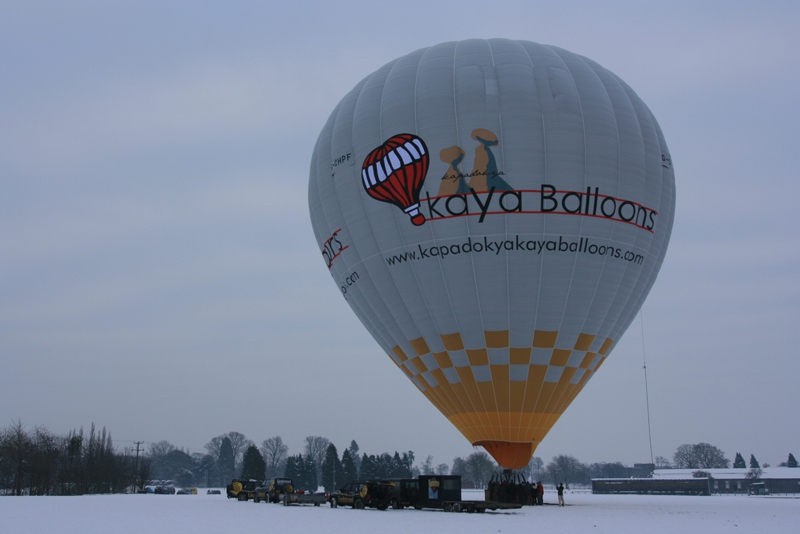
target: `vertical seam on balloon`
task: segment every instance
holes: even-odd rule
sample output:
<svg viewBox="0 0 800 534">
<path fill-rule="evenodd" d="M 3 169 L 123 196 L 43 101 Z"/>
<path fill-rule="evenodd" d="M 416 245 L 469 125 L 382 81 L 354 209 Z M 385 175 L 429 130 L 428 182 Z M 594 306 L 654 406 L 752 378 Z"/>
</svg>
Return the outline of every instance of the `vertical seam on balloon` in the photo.
<svg viewBox="0 0 800 534">
<path fill-rule="evenodd" d="M 615 111 L 613 100 L 609 92 L 607 87 L 592 65 L 587 62 L 582 56 L 577 56 L 580 60 L 595 77 L 600 85 L 606 91 L 607 100 L 611 110 L 611 114 L 614 120 L 617 145 L 617 184 L 621 183 L 621 168 L 622 164 L 621 143 L 619 135 L 619 125 Z M 604 256 L 602 265 L 598 274 L 592 296 L 591 303 L 595 303 L 595 298 L 609 261 L 608 257 Z M 580 328 L 580 332 L 585 332 L 589 329 L 586 328 L 593 307 L 590 304 L 583 322 Z M 602 329 L 604 321 L 601 322 L 596 333 L 602 333 Z M 609 236 L 609 242 L 613 237 L 613 233 L 614 227 L 612 226 Z M 586 181 L 583 186 L 587 186 Z M 623 275 L 620 280 L 624 277 Z"/>
<path fill-rule="evenodd" d="M 481 333 L 486 332 L 486 325 L 484 320 L 482 307 L 481 304 L 481 297 L 478 284 L 478 277 L 475 265 L 474 258 L 470 254 L 470 263 L 472 268 L 476 299 L 478 303 L 477 309 L 481 324 Z M 479 398 L 483 409 L 483 413 L 487 415 L 487 408 L 482 395 L 478 388 L 478 398 Z M 455 61 L 458 53 L 454 53 L 454 93 L 455 91 Z M 471 236 L 469 225 L 467 221 L 467 233 Z M 472 370 L 472 364 L 470 363 L 469 367 L 474 379 L 474 374 Z M 485 425 L 481 425 L 485 434 L 487 430 Z M 475 164 L 473 159 L 473 169 Z M 483 343 L 485 346 L 485 336 Z"/>
<path fill-rule="evenodd" d="M 622 322 L 623 328 L 621 331 L 625 331 L 635 318 L 655 280 L 652 277 L 652 272 L 656 269 L 657 258 L 653 258 L 651 250 L 652 246 L 646 250 L 648 256 L 654 259 L 652 260 L 646 275 L 644 269 L 640 269 L 632 288 L 631 293 L 626 301 L 626 306 L 629 310 Z M 660 140 L 657 134 L 657 129 L 655 120 L 644 103 L 640 102 L 647 112 L 644 118 L 639 114 L 627 90 L 623 87 L 623 91 L 630 102 L 640 131 L 644 131 L 641 126 L 644 123 L 649 125 L 653 132 L 660 157 Z M 647 170 L 648 151 L 646 143 L 643 142 L 645 170 L 645 197 L 647 189 L 647 177 L 649 174 Z M 630 301 L 631 297 L 637 293 L 637 288 L 639 294 L 634 302 L 634 309 L 627 306 Z M 636 247 L 636 242 L 641 236 L 637 233 L 634 239 L 633 247 Z M 616 332 L 609 333 L 616 339 L 620 337 Z M 643 287 L 639 288 L 641 279 Z M 637 313 L 632 313 L 635 308 Z M 626 268 L 630 267 L 629 263 Z"/>
<path fill-rule="evenodd" d="M 460 135 L 460 131 L 458 119 L 458 101 L 456 97 L 457 92 L 456 83 L 457 85 L 456 67 L 458 52 L 457 53 L 458 45 L 462 42 L 457 42 L 453 55 L 453 81 L 454 103 L 454 112 L 456 119 L 456 134 L 457 145 L 461 146 Z M 481 307 L 481 302 L 480 293 L 478 287 L 478 277 L 475 265 L 474 257 L 470 254 L 470 263 L 472 271 L 472 275 L 475 291 L 475 297 L 478 304 L 477 309 L 481 324 L 481 333 L 485 332 L 485 324 Z M 487 411 L 486 405 L 479 390 L 478 400 L 480 400 L 482 411 L 485 415 Z M 487 428 L 482 423 L 480 418 L 475 418 L 476 426 L 482 428 L 485 434 Z M 471 236 L 469 221 L 465 220 L 466 235 Z M 472 374 L 472 366 L 470 363 L 469 368 Z M 472 399 L 468 397 L 473 405 Z"/>
<path fill-rule="evenodd" d="M 378 291 L 376 286 L 376 294 L 379 298 L 387 312 L 394 322 L 401 339 L 394 340 L 396 345 L 403 343 L 408 343 L 410 339 L 415 339 L 421 335 L 410 334 L 405 332 L 397 315 L 392 309 L 384 296 L 384 292 Z M 391 71 L 397 64 L 400 60 L 395 61 L 384 76 L 383 86 L 380 93 L 381 101 L 378 114 L 379 121 L 379 130 L 378 135 L 381 140 L 383 135 L 382 124 L 382 115 L 381 111 L 385 86 Z M 397 285 L 397 283 L 386 265 L 381 264 L 382 269 L 386 269 L 388 276 L 392 281 L 393 286 L 401 303 L 405 303 L 402 293 Z M 365 202 L 365 195 L 361 194 L 358 196 L 364 212 L 365 217 L 369 220 L 368 213 Z M 411 325 L 418 330 L 416 323 L 406 307 L 405 312 Z M 372 224 L 368 224 L 369 229 L 374 241 L 380 250 L 379 242 L 372 228 Z M 363 89 L 367 84 L 365 83 L 360 92 L 354 106 L 354 111 L 363 93 Z M 394 213 L 398 210 L 391 210 L 392 215 L 397 223 L 398 214 Z M 367 258 L 363 258 L 362 262 L 369 273 L 366 262 Z M 355 125 L 351 125 L 351 133 L 353 130 Z M 351 119 L 355 120 L 355 112 Z"/>
<path fill-rule="evenodd" d="M 457 146 L 460 146 L 460 131 L 458 117 L 457 83 L 456 68 L 458 54 L 459 40 L 453 50 L 453 107 L 456 129 L 456 138 Z M 472 270 L 472 276 L 475 289 L 476 300 L 478 303 L 477 309 L 481 319 L 481 331 L 485 331 L 485 326 L 480 304 L 480 296 L 477 283 L 477 275 L 474 262 L 474 258 L 470 254 L 470 263 Z M 473 418 L 476 427 L 485 428 L 481 423 L 480 418 Z M 465 220 L 465 227 L 467 235 L 471 236 L 469 222 Z M 486 411 L 486 406 L 479 394 L 479 398 L 484 414 Z M 471 398 L 467 396 L 474 409 L 477 408 Z M 470 364 L 470 373 L 472 373 L 472 369 Z M 459 333 L 461 328 L 459 324 Z"/>
<path fill-rule="evenodd" d="M 386 85 L 392 73 L 405 57 L 395 61 L 389 70 L 386 75 L 381 93 L 381 100 L 379 110 L 379 131 L 381 141 L 391 134 L 385 134 L 383 127 L 383 105 L 386 88 Z M 433 317 L 427 304 L 423 289 L 420 284 L 414 265 L 410 266 L 410 272 L 414 279 L 419 296 L 422 302 L 426 304 L 427 319 L 431 325 L 435 325 Z M 404 249 L 407 249 L 407 243 L 401 227 L 402 224 L 407 224 L 405 218 L 401 219 L 400 211 L 396 210 L 391 210 L 396 223 L 399 237 Z M 409 318 L 416 331 L 417 334 L 407 340 L 423 337 L 424 329 L 419 326 L 423 323 L 425 318 L 420 318 L 408 312 Z M 402 301 L 408 311 L 408 301 L 398 285 L 397 281 L 388 268 L 384 266 L 389 274 Z M 416 129 L 416 83 L 414 90 L 415 113 L 414 117 Z M 421 57 L 417 59 L 418 66 Z"/>
<path fill-rule="evenodd" d="M 442 266 L 440 258 L 437 263 L 443 284 L 444 291 L 447 297 L 451 312 L 457 331 L 461 332 L 458 319 L 446 281 L 445 273 Z M 427 49 L 420 58 L 415 76 L 414 95 L 414 116 L 415 126 L 418 134 L 417 115 L 417 108 L 416 110 L 418 80 L 420 67 L 423 59 L 430 49 Z M 455 75 L 453 69 L 454 111 L 455 119 L 457 124 L 457 114 L 455 111 Z M 462 413 L 469 413 L 468 409 L 461 401 L 461 399 L 456 396 L 459 405 L 461 405 Z M 430 236 L 435 245 L 436 237 L 432 226 L 429 225 Z M 441 333 L 437 324 L 433 323 L 440 338 L 435 341 L 441 342 Z M 471 406 L 473 413 L 476 407 Z M 429 160 L 432 158 L 429 150 Z M 454 50 L 454 59 L 455 57 L 455 48 Z M 456 126 L 456 133 L 458 131 Z"/>
<path fill-rule="evenodd" d="M 583 185 L 586 186 L 587 164 L 587 146 L 586 123 L 581 93 L 572 71 L 569 66 L 569 62 L 556 52 L 561 59 L 573 83 L 573 87 L 578 101 L 580 112 L 584 153 L 583 168 Z M 577 253 L 573 260 L 572 272 L 562 312 L 558 330 L 562 332 L 567 311 L 569 307 L 572 290 L 573 281 L 575 276 L 578 259 Z M 584 223 L 582 216 L 578 221 L 578 233 L 580 234 Z"/>
<path fill-rule="evenodd" d="M 555 387 L 547 399 L 543 399 L 541 389 L 540 389 L 534 408 L 535 409 L 539 408 L 540 404 L 543 412 L 551 403 L 556 392 Z M 567 294 L 559 323 L 558 332 L 561 333 L 563 324 L 564 317 L 571 288 L 572 282 L 572 278 L 570 278 L 570 286 L 567 291 Z M 558 52 L 558 50 L 548 48 L 562 63 L 572 78 L 572 73 L 566 65 L 565 61 Z M 546 231 L 546 217 L 543 227 Z M 585 129 L 584 131 L 584 151 L 585 149 Z M 550 85 L 550 78 L 548 73 L 548 85 Z M 583 120 L 583 111 L 581 107 L 581 117 Z M 578 92 L 577 85 L 575 87 L 576 94 Z M 552 365 L 548 363 L 548 371 Z M 585 153 L 584 155 L 584 167 L 585 165 Z M 574 273 L 574 263 L 573 265 L 573 275 Z M 573 84 L 575 83 L 573 77 Z M 544 262 L 544 257 L 542 261 Z"/>
<path fill-rule="evenodd" d="M 456 65 L 457 49 L 460 42 L 456 42 L 452 52 L 453 56 L 452 71 L 453 107 L 453 115 L 455 124 L 456 140 L 456 145 L 460 146 L 457 105 L 456 90 Z M 467 406 L 461 403 L 465 410 L 464 414 L 468 414 L 469 419 L 475 427 L 479 426 L 480 422 L 478 418 L 474 415 L 478 411 L 476 406 L 460 381 L 457 385 L 465 389 L 464 393 L 464 397 L 469 403 L 471 411 L 467 411 Z M 447 288 L 447 283 L 441 261 L 439 261 L 440 270 L 442 273 L 442 277 L 445 282 L 445 290 L 453 313 L 453 317 L 456 324 L 457 332 L 460 334 L 462 326 L 459 321 L 455 309 L 449 290 Z M 468 234 L 469 228 L 466 220 L 464 223 Z M 473 277 L 474 275 L 474 265 L 473 267 Z"/>
<path fill-rule="evenodd" d="M 499 145 L 502 156 L 503 169 L 505 166 L 503 126 L 501 111 L 499 81 L 497 80 L 496 65 L 491 40 L 486 40 L 492 63 L 492 71 L 494 75 L 497 86 L 497 95 L 498 107 L 497 112 L 500 128 Z M 506 301 L 507 307 L 506 324 L 506 328 L 510 329 L 510 299 L 509 274 L 508 267 L 509 261 L 508 254 L 506 251 L 505 255 L 506 259 L 505 263 L 506 271 Z M 492 376 L 491 382 L 495 405 L 497 408 L 498 418 L 500 418 L 500 402 L 498 402 L 498 393 Z M 508 236 L 507 218 L 503 216 L 504 232 Z M 508 405 L 510 410 L 510 385 L 508 388 Z M 486 326 L 484 323 L 484 336 L 485 338 Z M 488 106 L 488 93 L 486 105 Z M 505 350 L 510 351 L 507 346 Z M 484 89 L 486 83 L 484 79 Z"/>
<path fill-rule="evenodd" d="M 449 291 L 446 284 L 446 277 L 440 259 L 437 261 L 444 291 L 447 297 L 452 317 L 457 329 L 459 329 L 458 320 Z M 415 74 L 414 93 L 414 121 L 416 132 L 419 135 L 419 130 L 417 120 L 417 93 L 419 74 L 423 59 L 430 49 L 429 47 L 421 56 L 417 65 L 417 69 Z M 435 244 L 437 243 L 436 236 L 432 225 L 428 224 L 428 228 L 432 242 Z M 434 322 L 435 330 L 439 337 L 436 342 L 441 343 L 441 332 L 438 325 Z M 432 159 L 432 155 L 429 148 L 428 158 L 430 163 L 433 163 Z M 425 180 L 427 181 L 427 176 Z M 430 165 L 429 170 L 430 173 Z"/>
<path fill-rule="evenodd" d="M 624 310 L 628 307 L 631 296 L 635 294 L 640 279 L 645 272 L 641 269 L 631 287 L 629 295 L 624 301 L 620 300 L 620 310 L 611 321 L 607 319 L 602 328 L 609 328 L 605 336 L 615 339 L 619 339 L 620 333 L 625 331 L 635 316 L 629 313 L 623 317 Z M 613 75 L 612 79 L 620 88 L 622 93 L 625 97 L 635 119 L 637 129 L 642 139 L 642 166 L 645 176 L 645 181 L 647 174 L 647 149 L 642 126 L 642 120 L 637 111 L 635 103 L 628 93 L 623 83 Z M 613 309 L 618 297 L 622 298 L 619 290 L 625 277 L 631 266 L 629 263 L 624 269 L 617 286 L 616 296 L 609 309 Z M 608 239 L 613 240 L 614 226 Z M 621 173 L 618 177 L 618 188 L 621 184 Z M 637 233 L 634 237 L 634 245 L 639 236 Z M 648 274 L 652 272 L 652 267 L 648 270 Z M 611 353 L 609 352 L 606 357 Z"/>
<path fill-rule="evenodd" d="M 527 46 L 522 46 L 528 56 L 532 70 L 533 83 L 536 90 L 536 95 L 539 102 L 542 132 L 543 152 L 543 160 L 544 177 L 547 181 L 547 134 L 545 118 L 541 103 L 541 95 L 538 90 L 536 82 L 536 68 Z M 536 303 L 536 310 L 534 316 L 534 336 L 538 318 L 541 296 L 541 287 L 542 281 L 544 256 L 540 258 L 539 271 L 539 279 Z M 525 427 L 530 427 L 541 392 L 541 388 L 536 392 L 531 392 L 536 394 L 536 400 L 532 406 L 531 411 L 528 415 L 528 420 Z M 522 405 L 524 408 L 527 399 L 530 377 L 526 381 L 526 386 Z M 542 226 L 542 232 L 544 236 L 546 229 L 546 217 L 543 217 Z M 535 45 L 543 47 L 552 52 L 549 48 L 543 45 Z M 531 348 L 533 345 L 533 338 L 530 342 Z M 529 373 L 531 364 L 529 362 Z"/>
<path fill-rule="evenodd" d="M 622 285 L 628 265 L 626 266 L 616 283 L 615 296 L 605 311 L 604 319 L 597 332 L 601 337 L 610 337 L 612 334 L 611 330 L 613 325 L 618 321 L 619 313 L 614 320 L 610 320 L 610 314 L 614 309 L 616 299 L 619 294 L 619 289 Z M 619 125 L 616 119 L 616 112 L 614 114 L 618 140 L 618 153 L 617 188 L 615 195 L 619 196 L 619 190 L 621 179 L 622 158 L 621 149 L 621 141 L 619 138 Z M 614 103 L 607 86 L 598 75 L 609 99 L 614 111 Z M 600 271 L 600 278 L 602 278 L 608 264 L 608 258 L 604 257 L 602 267 Z M 608 236 L 609 242 L 613 242 L 615 227 L 612 225 Z"/>
<path fill-rule="evenodd" d="M 354 303 L 352 307 L 358 310 L 363 317 L 368 320 L 377 333 L 381 336 L 386 346 L 389 347 L 393 344 L 386 341 L 386 335 L 389 335 L 389 340 L 392 341 L 390 332 L 385 328 L 376 328 L 370 318 L 369 314 L 364 313 L 361 304 L 355 298 L 352 302 Z M 348 269 L 352 269 L 353 267 L 363 263 L 363 258 L 354 242 L 351 247 L 353 251 L 357 254 L 358 261 L 354 263 L 346 263 Z M 343 107 L 339 106 L 337 114 L 331 127 L 331 140 L 332 138 L 332 133 L 343 111 Z M 339 199 L 339 195 L 335 187 L 332 184 L 331 189 L 337 199 L 336 206 L 341 207 L 341 203 Z M 323 207 L 323 216 L 330 228 L 330 220 L 328 214 Z M 330 149 L 332 145 L 332 141 L 328 147 L 328 158 L 331 158 Z M 370 309 L 374 310 L 373 306 L 365 301 L 364 303 L 368 305 Z M 340 218 L 344 221 L 344 214 L 340 212 Z M 361 87 L 362 90 L 366 83 L 366 79 L 364 83 Z M 321 162 L 320 164 L 324 166 L 326 162 Z M 350 140 L 352 145 L 352 137 Z M 319 188 L 319 180 L 317 183 Z M 359 312 L 355 315 L 359 316 Z M 359 97 L 361 93 L 359 90 Z M 370 277 L 370 284 L 372 283 Z M 342 120 L 346 120 L 343 117 Z"/>
</svg>

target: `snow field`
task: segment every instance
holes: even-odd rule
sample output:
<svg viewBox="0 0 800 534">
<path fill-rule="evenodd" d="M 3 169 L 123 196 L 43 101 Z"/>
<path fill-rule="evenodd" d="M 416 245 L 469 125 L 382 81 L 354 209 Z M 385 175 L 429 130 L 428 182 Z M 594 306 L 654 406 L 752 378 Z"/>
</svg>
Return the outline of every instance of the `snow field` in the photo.
<svg viewBox="0 0 800 534">
<path fill-rule="evenodd" d="M 342 507 L 289 506 L 228 500 L 224 495 L 206 495 L 202 488 L 199 495 L 98 495 L 74 497 L 0 497 L 0 533 L 25 532 L 57 532 L 61 534 L 128 534 L 175 533 L 202 534 L 274 532 L 283 534 L 307 532 L 328 533 L 379 532 L 383 534 L 407 534 L 411 532 L 455 532 L 459 534 L 512 533 L 529 534 L 543 529 L 566 534 L 577 532 L 604 533 L 695 533 L 743 532 L 800 533 L 800 498 L 715 496 L 707 497 L 594 495 L 586 493 L 566 493 L 566 507 L 555 506 L 555 493 L 545 493 L 546 506 L 475 514 L 459 514 L 428 510 L 354 510 Z M 464 499 L 480 500 L 478 496 L 464 492 Z"/>
</svg>

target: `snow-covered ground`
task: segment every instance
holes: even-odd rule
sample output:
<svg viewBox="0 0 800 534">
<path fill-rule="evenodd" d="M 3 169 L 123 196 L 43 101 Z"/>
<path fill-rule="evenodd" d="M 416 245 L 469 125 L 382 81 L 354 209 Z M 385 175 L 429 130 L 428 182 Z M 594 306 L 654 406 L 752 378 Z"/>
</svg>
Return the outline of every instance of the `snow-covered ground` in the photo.
<svg viewBox="0 0 800 534">
<path fill-rule="evenodd" d="M 484 514 L 446 513 L 440 511 L 392 510 L 385 511 L 305 506 L 284 507 L 279 505 L 228 500 L 224 495 L 208 495 L 201 489 L 199 495 L 105 495 L 73 497 L 0 497 L 0 533 L 22 532 L 72 534 L 124 534 L 175 533 L 203 534 L 272 532 L 353 533 L 407 534 L 411 532 L 426 532 L 470 534 L 546 532 L 564 534 L 579 532 L 604 533 L 689 533 L 747 532 L 800 533 L 800 499 L 773 497 L 718 496 L 707 497 L 594 495 L 587 493 L 567 493 L 567 507 L 560 508 L 551 504 L 557 500 L 554 494 L 546 493 L 544 500 L 552 505 Z M 464 493 L 464 499 L 480 500 L 480 496 Z"/>
</svg>

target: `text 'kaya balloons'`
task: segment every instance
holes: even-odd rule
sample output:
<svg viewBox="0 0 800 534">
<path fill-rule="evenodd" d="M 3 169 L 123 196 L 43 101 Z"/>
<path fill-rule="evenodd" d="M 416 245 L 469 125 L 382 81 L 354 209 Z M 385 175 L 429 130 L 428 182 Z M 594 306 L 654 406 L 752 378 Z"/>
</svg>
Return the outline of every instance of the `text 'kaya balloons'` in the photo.
<svg viewBox="0 0 800 534">
<path fill-rule="evenodd" d="M 631 89 L 616 76 L 590 60 L 558 48 L 522 41 L 495 39 L 445 43 L 417 51 L 388 64 L 359 83 L 336 107 L 319 137 L 312 160 L 308 195 L 314 232 L 328 269 L 350 306 L 391 359 L 472 444 L 483 446 L 503 467 L 519 468 L 527 464 L 537 445 L 607 357 L 640 308 L 662 265 L 673 223 L 675 188 L 671 158 L 655 117 Z"/>
</svg>

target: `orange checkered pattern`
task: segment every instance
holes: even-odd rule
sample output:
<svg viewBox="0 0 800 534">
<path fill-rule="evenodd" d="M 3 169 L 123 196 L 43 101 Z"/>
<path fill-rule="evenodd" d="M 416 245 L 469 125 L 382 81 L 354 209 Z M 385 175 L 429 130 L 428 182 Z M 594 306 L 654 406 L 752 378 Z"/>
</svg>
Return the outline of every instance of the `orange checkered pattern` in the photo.
<svg viewBox="0 0 800 534">
<path fill-rule="evenodd" d="M 473 445 L 483 445 L 504 467 L 517 468 L 525 466 L 536 447 L 605 359 L 613 343 L 611 338 L 600 339 L 595 335 L 583 333 L 570 336 L 554 331 L 536 330 L 529 347 L 510 347 L 508 331 L 484 331 L 485 346 L 466 348 L 459 333 L 440 336 L 446 351 L 433 353 L 422 337 L 409 342 L 416 354 L 408 355 L 397 345 L 389 356 L 422 392 L 462 433 Z"/>
</svg>

